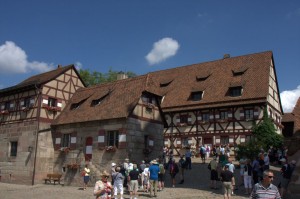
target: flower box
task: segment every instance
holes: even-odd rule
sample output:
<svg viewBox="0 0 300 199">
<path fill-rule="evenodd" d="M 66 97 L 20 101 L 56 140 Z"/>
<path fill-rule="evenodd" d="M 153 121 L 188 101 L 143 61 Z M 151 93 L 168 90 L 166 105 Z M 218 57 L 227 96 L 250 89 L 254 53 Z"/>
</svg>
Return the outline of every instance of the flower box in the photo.
<svg viewBox="0 0 300 199">
<path fill-rule="evenodd" d="M 75 170 L 79 168 L 81 166 L 79 164 L 75 163 L 73 164 L 67 164 L 67 168 L 70 169 L 74 169 Z"/>
<path fill-rule="evenodd" d="M 116 151 L 116 147 L 114 146 L 106 146 L 105 149 L 106 152 L 115 152 Z"/>
</svg>

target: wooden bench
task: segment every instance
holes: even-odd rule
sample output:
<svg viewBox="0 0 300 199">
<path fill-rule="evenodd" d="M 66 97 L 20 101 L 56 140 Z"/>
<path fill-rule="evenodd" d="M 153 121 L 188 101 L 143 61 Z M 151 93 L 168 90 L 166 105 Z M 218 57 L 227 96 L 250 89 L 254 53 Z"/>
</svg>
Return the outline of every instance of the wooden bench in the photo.
<svg viewBox="0 0 300 199">
<path fill-rule="evenodd" d="M 55 186 L 56 182 L 58 182 L 58 184 L 60 184 L 60 180 L 62 176 L 62 174 L 52 173 L 54 174 L 47 174 L 47 177 L 43 180 L 45 180 L 45 184 L 47 184 L 48 181 L 50 184 L 53 182 Z"/>
</svg>

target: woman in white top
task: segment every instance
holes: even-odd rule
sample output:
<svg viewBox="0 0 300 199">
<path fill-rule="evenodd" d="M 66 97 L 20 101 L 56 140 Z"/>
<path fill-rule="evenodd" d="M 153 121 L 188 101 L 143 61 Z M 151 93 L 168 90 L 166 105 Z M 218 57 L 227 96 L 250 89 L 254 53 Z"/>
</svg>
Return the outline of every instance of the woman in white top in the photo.
<svg viewBox="0 0 300 199">
<path fill-rule="evenodd" d="M 86 190 L 88 182 L 89 182 L 90 178 L 90 169 L 88 168 L 88 164 L 86 164 L 84 169 L 84 173 L 83 177 L 84 183 L 83 190 Z"/>
</svg>

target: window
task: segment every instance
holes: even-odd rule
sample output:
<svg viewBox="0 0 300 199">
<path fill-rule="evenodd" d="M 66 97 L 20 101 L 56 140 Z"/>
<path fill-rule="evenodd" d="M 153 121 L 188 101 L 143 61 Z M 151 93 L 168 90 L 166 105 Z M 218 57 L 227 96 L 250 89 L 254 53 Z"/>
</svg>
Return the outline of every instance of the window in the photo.
<svg viewBox="0 0 300 199">
<path fill-rule="evenodd" d="M 254 117 L 254 113 L 253 109 L 246 109 L 245 112 L 245 120 L 252 120 Z"/>
<path fill-rule="evenodd" d="M 198 91 L 196 92 L 192 92 L 190 98 L 192 101 L 200 101 L 203 97 L 203 91 Z"/>
<path fill-rule="evenodd" d="M 207 122 L 209 121 L 209 113 L 203 113 L 202 116 L 202 121 Z"/>
<path fill-rule="evenodd" d="M 106 141 L 107 146 L 114 146 L 118 147 L 119 139 L 119 132 L 117 131 L 108 131 L 107 134 L 107 141 L 106 139 L 107 143 Z"/>
<path fill-rule="evenodd" d="M 16 157 L 17 155 L 18 142 L 17 141 L 14 141 L 10 142 L 10 156 L 12 157 Z"/>
<path fill-rule="evenodd" d="M 53 98 L 49 98 L 48 101 L 48 106 L 51 107 L 56 107 L 57 105 L 57 99 Z"/>
<path fill-rule="evenodd" d="M 142 95 L 142 99 L 143 103 L 148 103 L 155 104 L 155 100 L 154 99 L 151 95 L 143 93 L 145 94 Z"/>
<path fill-rule="evenodd" d="M 5 102 L 4 106 L 4 110 L 9 110 L 10 108 L 10 102 L 8 101 L 6 102 Z"/>
<path fill-rule="evenodd" d="M 184 123 L 187 124 L 188 122 L 188 115 L 180 115 L 180 123 Z"/>
<path fill-rule="evenodd" d="M 221 136 L 220 142 L 222 142 L 219 144 L 223 145 L 225 145 L 229 144 L 229 137 L 227 136 Z"/>
<path fill-rule="evenodd" d="M 188 147 L 189 145 L 188 138 L 186 137 L 184 138 L 182 138 L 182 146 L 184 147 Z"/>
<path fill-rule="evenodd" d="M 71 138 L 71 134 L 63 134 L 62 140 L 61 147 L 70 147 Z"/>
<path fill-rule="evenodd" d="M 228 112 L 226 111 L 221 111 L 220 114 L 220 118 L 221 120 L 225 120 L 228 119 Z"/>
<path fill-rule="evenodd" d="M 242 94 L 242 87 L 240 86 L 236 87 L 230 87 L 229 90 L 229 94 L 231 97 L 235 97 L 243 95 Z"/>
</svg>

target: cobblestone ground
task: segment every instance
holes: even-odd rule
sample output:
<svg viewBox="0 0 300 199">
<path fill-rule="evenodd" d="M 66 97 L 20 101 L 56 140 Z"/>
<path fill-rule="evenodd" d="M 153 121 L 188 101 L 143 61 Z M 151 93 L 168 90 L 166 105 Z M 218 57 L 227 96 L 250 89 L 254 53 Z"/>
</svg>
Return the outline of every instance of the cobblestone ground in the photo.
<svg viewBox="0 0 300 199">
<path fill-rule="evenodd" d="M 207 167 L 207 163 L 205 164 L 200 163 L 199 158 L 192 159 L 193 163 L 191 170 L 186 170 L 185 175 L 185 180 L 184 184 L 176 184 L 175 188 L 171 188 L 171 182 L 170 178 L 168 174 L 166 174 L 165 188 L 163 191 L 159 192 L 157 198 L 168 199 L 214 199 L 223 198 L 222 191 L 221 182 L 218 182 L 218 189 L 216 190 L 209 188 L 209 182 L 210 173 Z M 40 184 L 32 186 L 19 185 L 0 183 L 0 199 L 14 199 L 18 198 L 27 199 L 94 199 L 93 192 L 93 185 L 87 188 L 84 192 L 81 187 L 73 187 L 57 185 L 50 185 Z M 245 192 L 243 187 L 239 186 L 232 198 L 250 198 L 248 196 L 243 193 Z M 149 193 L 139 192 L 139 199 L 145 199 L 150 198 Z M 278 176 L 278 168 L 272 166 L 270 170 L 274 170 L 276 175 Z M 236 179 L 238 179 L 239 169 L 235 170 Z M 177 177 L 177 182 L 181 181 L 179 175 L 175 177 Z M 129 196 L 126 192 L 125 198 L 129 198 Z"/>
</svg>

